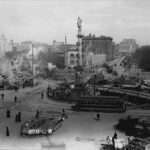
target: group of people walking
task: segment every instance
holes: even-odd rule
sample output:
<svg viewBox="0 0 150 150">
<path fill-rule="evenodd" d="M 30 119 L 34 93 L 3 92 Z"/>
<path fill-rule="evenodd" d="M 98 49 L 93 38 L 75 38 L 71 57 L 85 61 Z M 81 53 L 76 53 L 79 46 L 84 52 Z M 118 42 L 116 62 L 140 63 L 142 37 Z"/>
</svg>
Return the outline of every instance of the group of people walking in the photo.
<svg viewBox="0 0 150 150">
<path fill-rule="evenodd" d="M 5 94 L 3 92 L 1 95 L 2 100 L 4 101 Z M 14 98 L 14 102 L 17 102 L 18 98 L 15 94 Z"/>
<path fill-rule="evenodd" d="M 115 150 L 117 137 L 117 133 L 115 131 L 114 134 L 111 139 L 109 136 L 106 138 L 106 140 L 109 146 L 112 142 L 113 150 Z"/>
<path fill-rule="evenodd" d="M 15 116 L 15 121 L 16 123 L 21 122 L 21 111 L 19 111 Z M 10 118 L 11 117 L 11 113 L 9 109 L 7 109 L 6 112 L 6 118 Z M 6 136 L 10 136 L 9 128 L 10 127 L 6 126 Z"/>
<path fill-rule="evenodd" d="M 21 111 L 20 111 L 15 115 L 15 119 L 14 119 L 16 123 L 19 122 L 21 122 Z M 10 109 L 6 109 L 6 118 L 11 118 L 11 113 Z M 5 101 L 5 95 L 6 95 L 3 91 L 1 94 L 1 98 L 4 104 L 6 103 L 4 103 Z M 6 136 L 10 136 L 10 133 L 9 128 L 10 127 L 6 126 Z M 14 99 L 15 104 L 18 100 L 18 98 L 15 94 Z M 14 89 L 15 92 L 18 92 L 18 88 L 17 85 Z"/>
<path fill-rule="evenodd" d="M 15 115 L 14 119 L 15 123 L 17 123 L 21 122 L 22 118 L 21 120 L 21 111 L 20 111 Z M 6 118 L 11 118 L 11 113 L 10 109 L 7 109 L 6 112 Z M 6 126 L 6 136 L 10 136 L 10 133 L 9 128 L 10 127 Z M 3 91 L 1 94 L 1 98 L 4 103 L 5 98 L 5 94 L 6 95 Z M 44 93 L 43 90 L 40 94 L 40 97 L 43 101 L 44 97 Z M 17 103 L 18 101 L 18 96 L 17 98 L 16 93 L 14 97 L 14 102 Z M 40 117 L 39 116 L 39 110 L 37 110 L 36 114 L 36 118 Z M 18 88 L 16 85 L 14 88 L 15 93 L 16 92 L 18 92 Z M 48 90 L 52 89 L 48 86 L 47 90 Z"/>
<path fill-rule="evenodd" d="M 21 122 L 21 112 L 20 111 L 16 114 L 15 119 L 15 121 L 16 123 Z"/>
</svg>

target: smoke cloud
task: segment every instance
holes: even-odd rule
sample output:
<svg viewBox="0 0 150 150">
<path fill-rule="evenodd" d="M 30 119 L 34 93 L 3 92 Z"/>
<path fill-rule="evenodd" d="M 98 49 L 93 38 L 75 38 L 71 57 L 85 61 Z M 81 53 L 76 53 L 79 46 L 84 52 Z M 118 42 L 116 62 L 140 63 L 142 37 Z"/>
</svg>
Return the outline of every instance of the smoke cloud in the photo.
<svg viewBox="0 0 150 150">
<path fill-rule="evenodd" d="M 10 76 L 12 73 L 11 69 L 10 62 L 6 57 L 0 57 L 0 73 L 1 75 Z"/>
<path fill-rule="evenodd" d="M 48 68 L 50 71 L 56 68 L 56 65 L 54 65 L 50 62 L 49 64 L 48 62 Z"/>
</svg>

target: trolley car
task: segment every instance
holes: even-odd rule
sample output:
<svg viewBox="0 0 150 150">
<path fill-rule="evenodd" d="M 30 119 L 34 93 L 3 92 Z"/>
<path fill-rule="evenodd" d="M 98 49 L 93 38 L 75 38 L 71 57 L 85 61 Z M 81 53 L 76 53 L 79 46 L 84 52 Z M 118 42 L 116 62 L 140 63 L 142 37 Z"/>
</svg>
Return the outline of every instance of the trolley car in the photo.
<svg viewBox="0 0 150 150">
<path fill-rule="evenodd" d="M 109 112 L 125 112 L 126 108 L 126 106 L 123 99 L 120 98 L 115 96 L 82 96 L 78 102 L 77 100 L 77 103 L 73 106 L 72 107 L 73 110 L 92 111 Z"/>
</svg>

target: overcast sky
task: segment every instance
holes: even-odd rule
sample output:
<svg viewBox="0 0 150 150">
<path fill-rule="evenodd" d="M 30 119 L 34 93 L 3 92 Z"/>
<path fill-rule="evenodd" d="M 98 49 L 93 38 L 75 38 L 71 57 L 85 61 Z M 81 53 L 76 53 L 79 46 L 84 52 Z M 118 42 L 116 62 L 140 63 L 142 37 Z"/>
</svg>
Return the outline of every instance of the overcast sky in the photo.
<svg viewBox="0 0 150 150">
<path fill-rule="evenodd" d="M 141 45 L 150 44 L 150 1 L 146 0 L 69 0 L 44 0 L 46 1 L 40 0 L 20 0 L 8 0 L 4 1 L 0 0 L 0 34 L 5 34 L 8 39 L 12 39 L 18 42 L 26 40 L 30 40 L 42 42 L 46 42 L 50 43 L 54 40 L 60 41 L 64 41 L 66 33 L 68 43 L 76 43 L 77 39 L 76 34 L 77 36 L 77 17 L 80 16 L 84 22 L 82 24 L 83 28 L 83 34 L 87 34 L 91 33 L 97 36 L 103 35 L 110 36 L 115 40 L 113 41 L 117 43 L 123 40 L 123 38 L 135 38 L 137 42 Z"/>
</svg>

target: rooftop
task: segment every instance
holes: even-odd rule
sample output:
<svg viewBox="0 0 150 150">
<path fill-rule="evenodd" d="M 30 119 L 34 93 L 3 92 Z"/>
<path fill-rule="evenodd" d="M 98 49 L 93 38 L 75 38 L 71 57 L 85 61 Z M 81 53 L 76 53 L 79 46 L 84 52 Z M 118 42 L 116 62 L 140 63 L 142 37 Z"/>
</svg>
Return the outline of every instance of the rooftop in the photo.
<svg viewBox="0 0 150 150">
<path fill-rule="evenodd" d="M 113 40 L 113 38 L 109 36 L 104 36 L 102 35 L 97 37 L 93 34 L 94 35 L 90 34 L 88 35 L 83 37 L 86 41 L 86 39 L 90 40 L 89 39 L 95 40 L 93 39 L 99 40 L 97 39 L 102 40 L 107 40 L 105 39 L 109 40 Z"/>
</svg>

